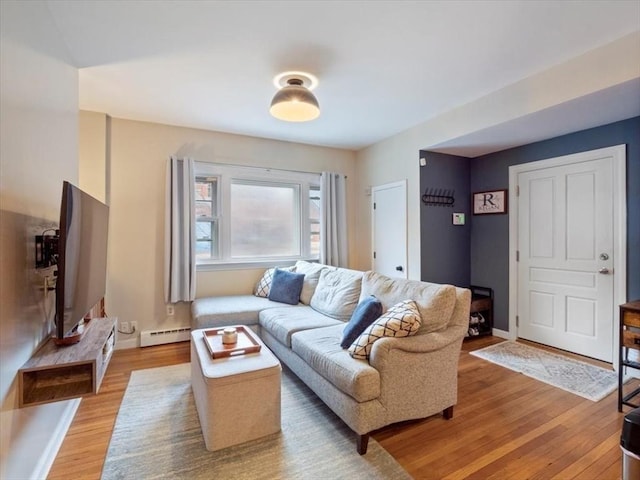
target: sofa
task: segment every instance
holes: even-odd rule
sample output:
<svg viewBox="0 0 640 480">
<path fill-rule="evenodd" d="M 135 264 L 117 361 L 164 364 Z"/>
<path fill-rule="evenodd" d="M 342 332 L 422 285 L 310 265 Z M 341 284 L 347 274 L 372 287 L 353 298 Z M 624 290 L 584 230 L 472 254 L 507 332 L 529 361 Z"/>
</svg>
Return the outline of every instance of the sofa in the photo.
<svg viewBox="0 0 640 480">
<path fill-rule="evenodd" d="M 269 282 L 279 271 L 268 268 L 252 294 L 201 298 L 191 303 L 192 330 L 240 324 L 251 326 L 277 357 L 304 382 L 337 415 L 355 432 L 357 449 L 360 454 L 366 453 L 369 435 L 372 431 L 397 422 L 422 418 L 442 413 L 445 419 L 451 418 L 457 399 L 457 370 L 462 341 L 468 328 L 471 294 L 469 289 L 404 279 L 393 279 L 372 271 L 365 272 L 300 261 L 288 269 L 304 279 L 298 301 L 287 303 L 275 301 L 269 293 Z M 343 348 L 346 332 L 352 330 L 354 318 L 369 298 L 380 305 L 382 315 L 366 328 L 348 348 Z M 410 305 L 416 321 L 405 331 L 387 331 L 387 324 L 378 325 L 385 318 L 391 318 L 400 304 Z"/>
</svg>

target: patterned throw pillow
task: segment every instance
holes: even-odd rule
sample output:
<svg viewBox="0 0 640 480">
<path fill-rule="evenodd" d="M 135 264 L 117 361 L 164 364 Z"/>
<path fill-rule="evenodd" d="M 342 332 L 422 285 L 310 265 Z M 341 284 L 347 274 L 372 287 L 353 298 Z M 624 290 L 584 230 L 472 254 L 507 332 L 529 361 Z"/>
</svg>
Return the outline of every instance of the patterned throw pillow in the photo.
<svg viewBox="0 0 640 480">
<path fill-rule="evenodd" d="M 368 359 L 374 342 L 383 337 L 405 337 L 416 334 L 421 324 L 421 317 L 416 303 L 412 300 L 404 300 L 394 305 L 384 314 L 364 331 L 353 343 L 349 348 L 349 352 L 352 357 L 358 359 Z"/>
<path fill-rule="evenodd" d="M 277 267 L 267 269 L 264 273 L 262 277 L 255 286 L 254 292 L 254 296 L 268 298 L 270 291 L 274 272 L 276 268 L 282 270 L 291 272 L 295 271 L 295 266 L 290 267 Z"/>
</svg>

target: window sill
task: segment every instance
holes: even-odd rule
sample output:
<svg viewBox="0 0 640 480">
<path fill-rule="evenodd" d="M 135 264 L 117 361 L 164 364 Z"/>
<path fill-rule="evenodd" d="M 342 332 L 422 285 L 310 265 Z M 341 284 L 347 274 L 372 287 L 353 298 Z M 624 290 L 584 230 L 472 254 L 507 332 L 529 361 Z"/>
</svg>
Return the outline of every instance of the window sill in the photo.
<svg viewBox="0 0 640 480">
<path fill-rule="evenodd" d="M 298 260 L 304 260 L 310 262 L 318 262 L 319 258 L 310 258 L 308 259 L 300 258 L 294 259 L 284 259 L 260 261 L 238 262 L 200 263 L 196 265 L 196 272 L 219 271 L 246 270 L 251 269 L 266 269 L 274 267 L 283 267 L 295 265 Z"/>
</svg>

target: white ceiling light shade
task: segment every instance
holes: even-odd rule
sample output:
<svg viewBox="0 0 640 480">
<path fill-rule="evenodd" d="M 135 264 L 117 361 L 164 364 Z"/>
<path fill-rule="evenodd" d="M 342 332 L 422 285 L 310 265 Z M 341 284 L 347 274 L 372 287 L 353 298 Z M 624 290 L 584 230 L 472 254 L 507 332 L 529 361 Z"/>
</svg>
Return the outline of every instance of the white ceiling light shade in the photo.
<svg viewBox="0 0 640 480">
<path fill-rule="evenodd" d="M 285 72 L 274 77 L 274 84 L 280 89 L 275 95 L 271 103 L 270 112 L 274 117 L 284 121 L 297 122 L 303 122 L 316 119 L 320 114 L 319 103 L 311 91 L 318 83 L 317 78 L 307 73 L 301 72 Z"/>
</svg>

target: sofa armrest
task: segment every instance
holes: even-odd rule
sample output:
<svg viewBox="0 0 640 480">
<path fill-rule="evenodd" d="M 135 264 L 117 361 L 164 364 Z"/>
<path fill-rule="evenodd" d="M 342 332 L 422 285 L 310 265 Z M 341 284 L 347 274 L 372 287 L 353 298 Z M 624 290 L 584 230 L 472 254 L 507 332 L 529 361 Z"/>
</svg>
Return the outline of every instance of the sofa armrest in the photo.
<svg viewBox="0 0 640 480">
<path fill-rule="evenodd" d="M 387 423 L 392 423 L 401 419 L 422 418 L 441 412 L 457 403 L 457 372 L 462 342 L 465 331 L 464 327 L 456 325 L 442 331 L 401 338 L 386 337 L 378 340 L 374 343 L 369 360 L 370 365 L 377 369 L 380 375 L 381 392 L 380 401 L 384 406 L 388 416 Z"/>
<path fill-rule="evenodd" d="M 383 368 L 389 354 L 392 349 L 396 349 L 404 352 L 413 353 L 426 353 L 439 350 L 453 343 L 459 342 L 464 336 L 464 329 L 460 327 L 451 327 L 443 331 L 429 333 L 408 337 L 387 337 L 381 338 L 373 344 L 370 356 L 369 363 L 375 368 L 379 370 Z"/>
<path fill-rule="evenodd" d="M 373 344 L 370 356 L 369 363 L 379 371 L 384 368 L 392 349 L 408 353 L 427 353 L 442 349 L 452 344 L 457 344 L 459 349 L 462 341 L 468 329 L 471 297 L 471 291 L 467 289 L 456 287 L 456 302 L 447 329 L 408 337 L 385 337 L 378 340 Z"/>
</svg>

